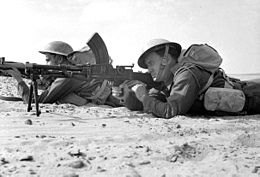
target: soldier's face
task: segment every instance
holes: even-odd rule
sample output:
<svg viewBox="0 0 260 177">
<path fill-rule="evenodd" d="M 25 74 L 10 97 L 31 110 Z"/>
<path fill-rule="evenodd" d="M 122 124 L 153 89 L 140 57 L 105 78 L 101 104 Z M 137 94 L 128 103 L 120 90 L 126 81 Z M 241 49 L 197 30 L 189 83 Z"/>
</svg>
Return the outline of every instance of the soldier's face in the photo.
<svg viewBox="0 0 260 177">
<path fill-rule="evenodd" d="M 156 79 L 159 73 L 162 59 L 163 58 L 156 53 L 154 52 L 150 52 L 152 53 L 148 54 L 145 60 L 145 64 L 147 65 L 148 71 L 150 73 L 154 80 Z"/>
<path fill-rule="evenodd" d="M 46 64 L 49 65 L 57 65 L 60 63 L 57 63 L 57 59 L 56 59 L 54 54 L 48 53 L 43 54 L 45 55 Z"/>
</svg>

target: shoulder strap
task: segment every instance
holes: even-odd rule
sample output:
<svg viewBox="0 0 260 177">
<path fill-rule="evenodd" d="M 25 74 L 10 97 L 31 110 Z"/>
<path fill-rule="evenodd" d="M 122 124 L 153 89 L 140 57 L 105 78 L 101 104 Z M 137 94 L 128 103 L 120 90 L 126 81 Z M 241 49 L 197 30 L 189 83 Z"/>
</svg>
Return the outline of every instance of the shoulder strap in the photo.
<svg viewBox="0 0 260 177">
<path fill-rule="evenodd" d="M 214 74 L 211 74 L 208 80 L 208 81 L 204 87 L 200 90 L 199 95 L 200 95 L 210 87 L 213 82 L 214 78 Z"/>
<path fill-rule="evenodd" d="M 108 84 L 108 80 L 104 80 L 98 92 L 94 95 L 90 97 L 87 98 L 89 99 L 96 99 L 101 96 Z"/>
</svg>

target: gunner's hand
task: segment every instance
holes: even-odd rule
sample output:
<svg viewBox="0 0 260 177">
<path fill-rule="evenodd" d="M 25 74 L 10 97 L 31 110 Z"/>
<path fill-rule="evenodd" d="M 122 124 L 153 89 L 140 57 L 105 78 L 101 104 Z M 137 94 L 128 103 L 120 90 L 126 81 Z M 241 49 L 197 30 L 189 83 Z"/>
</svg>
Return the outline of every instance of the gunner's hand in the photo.
<svg viewBox="0 0 260 177">
<path fill-rule="evenodd" d="M 125 81 L 118 86 L 112 87 L 112 95 L 116 97 L 121 97 L 123 95 L 128 93 L 134 85 L 139 84 L 143 84 L 143 83 L 137 80 L 127 80 Z"/>
<path fill-rule="evenodd" d="M 118 99 L 120 104 L 123 105 L 124 105 L 125 101 L 129 94 L 130 89 L 125 85 L 121 85 L 123 84 L 120 85 L 115 87 L 112 87 L 112 96 L 113 96 L 117 99 Z"/>
<path fill-rule="evenodd" d="M 120 100 L 120 103 L 124 103 L 129 94 L 129 92 L 135 92 L 137 98 L 141 101 L 144 99 L 142 98 L 138 98 L 141 94 L 143 97 L 144 93 L 146 96 L 147 92 L 146 90 L 146 86 L 143 82 L 136 80 L 128 80 L 126 81 L 125 81 L 117 87 L 112 87 L 112 95 L 116 98 Z M 143 90 L 141 92 L 139 88 L 138 91 L 134 91 L 136 90 L 136 86 L 142 86 Z"/>
<path fill-rule="evenodd" d="M 132 89 L 135 93 L 138 100 L 142 102 L 143 102 L 145 96 L 148 95 L 147 91 L 145 87 L 145 85 L 141 84 L 137 84 L 133 86 Z"/>
</svg>

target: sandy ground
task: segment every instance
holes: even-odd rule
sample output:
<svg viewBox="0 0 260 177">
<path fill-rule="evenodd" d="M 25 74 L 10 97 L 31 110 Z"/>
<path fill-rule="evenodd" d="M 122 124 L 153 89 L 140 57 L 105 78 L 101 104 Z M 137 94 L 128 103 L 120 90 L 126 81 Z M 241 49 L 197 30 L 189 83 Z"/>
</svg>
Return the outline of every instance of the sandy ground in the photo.
<svg viewBox="0 0 260 177">
<path fill-rule="evenodd" d="M 68 104 L 59 105 L 51 104 L 39 105 L 42 113 L 38 118 L 35 114 L 35 110 L 27 112 L 27 105 L 20 102 L 10 102 L 0 100 L 0 176 L 38 176 L 45 177 L 50 176 L 73 177 L 98 176 L 149 177 L 216 176 L 244 177 L 255 176 L 260 176 L 260 115 L 246 116 L 208 117 L 178 116 L 169 120 L 156 118 L 150 115 L 139 112 L 132 112 L 124 108 L 111 108 L 107 106 L 86 105 L 82 107 L 78 107 Z M 11 78 L 0 78 L 0 95 L 16 95 L 16 85 Z"/>
</svg>

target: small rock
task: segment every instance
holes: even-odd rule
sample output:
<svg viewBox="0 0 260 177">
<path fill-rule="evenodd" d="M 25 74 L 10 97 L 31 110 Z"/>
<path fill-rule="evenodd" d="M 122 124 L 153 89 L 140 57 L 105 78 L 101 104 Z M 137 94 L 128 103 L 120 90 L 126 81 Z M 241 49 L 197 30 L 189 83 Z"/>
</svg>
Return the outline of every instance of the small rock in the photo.
<svg viewBox="0 0 260 177">
<path fill-rule="evenodd" d="M 74 126 L 76 125 L 72 122 L 71 125 Z"/>
<path fill-rule="evenodd" d="M 178 160 L 179 156 L 176 154 L 172 154 L 174 155 L 167 156 L 166 159 L 167 161 L 172 162 L 176 162 Z"/>
<path fill-rule="evenodd" d="M 46 135 L 36 135 L 36 138 L 46 138 Z"/>
<path fill-rule="evenodd" d="M 81 149 L 73 149 L 67 153 L 69 154 L 69 155 L 73 157 L 74 156 L 78 157 L 83 156 L 84 157 L 87 155 L 85 154 L 84 153 L 79 150 Z"/>
<path fill-rule="evenodd" d="M 95 157 L 88 157 L 88 160 L 95 160 L 97 158 Z"/>
<path fill-rule="evenodd" d="M 136 149 L 140 148 L 144 148 L 144 146 L 140 145 L 139 145 L 135 147 Z"/>
<path fill-rule="evenodd" d="M 126 155 L 122 157 L 126 158 L 132 158 L 134 156 L 132 155 Z"/>
<path fill-rule="evenodd" d="M 62 176 L 64 177 L 79 177 L 79 175 L 74 173 L 69 173 L 71 174 L 66 174 Z"/>
<path fill-rule="evenodd" d="M 176 127 L 177 129 L 181 128 L 181 125 L 179 123 Z"/>
<path fill-rule="evenodd" d="M 132 163 L 126 163 L 127 166 L 134 168 L 136 166 Z"/>
<path fill-rule="evenodd" d="M 32 120 L 31 119 L 27 119 L 25 122 L 25 124 L 30 125 L 32 125 Z"/>
<path fill-rule="evenodd" d="M 102 127 L 106 127 L 106 124 L 102 124 Z"/>
<path fill-rule="evenodd" d="M 30 169 L 30 174 L 33 175 L 37 174 L 35 171 L 31 170 Z"/>
<path fill-rule="evenodd" d="M 5 158 L 1 158 L 0 161 L 0 165 L 3 165 L 9 163 L 8 160 L 7 162 Z"/>
<path fill-rule="evenodd" d="M 99 172 L 104 172 L 107 171 L 103 168 L 99 166 L 97 168 L 98 173 Z"/>
<path fill-rule="evenodd" d="M 33 161 L 33 156 L 29 155 L 23 157 L 19 160 L 22 161 Z"/>
<path fill-rule="evenodd" d="M 150 161 L 142 161 L 144 162 L 140 162 L 139 165 L 147 165 L 151 163 Z"/>
<path fill-rule="evenodd" d="M 76 168 L 81 168 L 85 166 L 85 165 L 81 160 L 77 160 L 75 161 L 74 161 L 68 164 L 69 167 Z"/>
<path fill-rule="evenodd" d="M 253 170 L 252 169 L 252 173 L 258 173 L 259 169 L 260 171 L 260 166 L 255 166 Z"/>
<path fill-rule="evenodd" d="M 145 149 L 145 152 L 149 152 L 152 151 L 150 147 L 147 146 Z"/>
<path fill-rule="evenodd" d="M 246 164 L 245 163 L 244 167 L 249 168 L 250 168 L 250 166 Z"/>
</svg>

